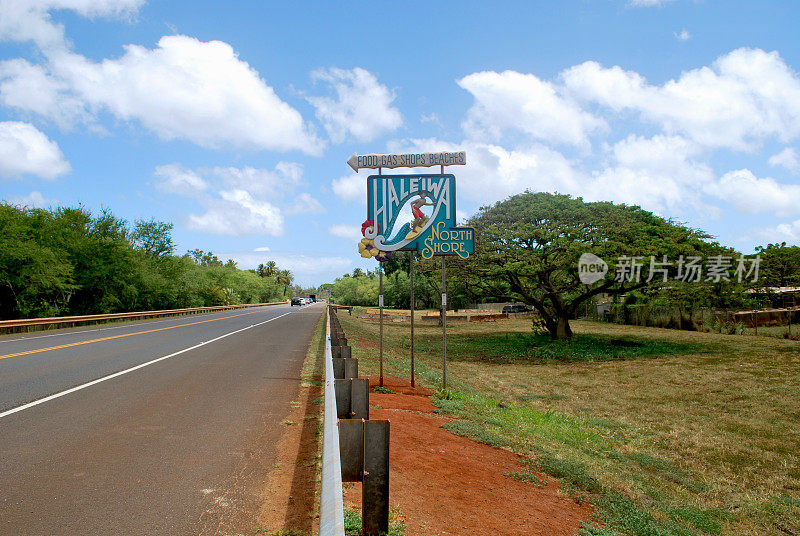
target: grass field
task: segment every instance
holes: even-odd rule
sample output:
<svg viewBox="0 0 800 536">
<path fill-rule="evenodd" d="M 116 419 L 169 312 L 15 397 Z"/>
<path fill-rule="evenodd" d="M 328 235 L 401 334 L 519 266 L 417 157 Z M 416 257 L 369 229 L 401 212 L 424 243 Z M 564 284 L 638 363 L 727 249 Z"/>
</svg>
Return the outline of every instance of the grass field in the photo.
<svg viewBox="0 0 800 536">
<path fill-rule="evenodd" d="M 763 326 L 758 328 L 758 336 L 768 336 L 782 338 L 789 338 L 789 335 L 796 337 L 800 337 L 800 326 L 796 325 L 785 325 L 781 326 Z M 751 335 L 755 334 L 755 330 L 752 328 L 744 328 L 743 333 L 747 335 Z"/>
<path fill-rule="evenodd" d="M 523 454 L 531 467 L 562 479 L 565 494 L 595 504 L 597 520 L 603 528 L 584 526 L 583 535 L 729 535 L 800 534 L 800 343 L 776 338 L 689 332 L 577 321 L 572 324 L 577 337 L 571 342 L 555 342 L 532 334 L 530 318 L 483 323 L 464 323 L 448 325 L 448 390 L 439 392 L 435 402 L 442 410 L 464 419 L 446 425 L 451 431 Z M 441 384 L 441 327 L 419 326 L 416 339 L 418 380 L 432 388 Z M 378 323 L 338 314 L 364 373 L 377 371 Z M 408 376 L 409 324 L 384 324 L 387 373 Z M 511 475 L 536 485 L 537 478 L 523 474 Z"/>
</svg>

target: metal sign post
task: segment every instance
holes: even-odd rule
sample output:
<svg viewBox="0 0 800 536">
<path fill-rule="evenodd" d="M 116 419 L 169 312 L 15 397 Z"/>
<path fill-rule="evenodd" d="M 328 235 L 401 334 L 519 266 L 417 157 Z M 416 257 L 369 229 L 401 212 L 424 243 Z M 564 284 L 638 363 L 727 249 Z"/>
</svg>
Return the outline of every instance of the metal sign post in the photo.
<svg viewBox="0 0 800 536">
<path fill-rule="evenodd" d="M 379 384 L 382 388 L 384 386 L 383 367 L 383 264 L 382 260 L 379 264 L 379 321 L 380 325 L 379 346 Z M 378 166 L 378 174 L 382 176 L 382 168 Z"/>
<path fill-rule="evenodd" d="M 379 384 L 382 388 L 384 384 L 383 367 L 383 309 L 384 305 L 383 288 L 383 262 L 379 262 L 379 302 L 380 334 L 379 356 L 380 368 L 380 373 Z"/>
<path fill-rule="evenodd" d="M 446 361 L 447 347 L 446 324 L 447 319 L 446 315 L 447 309 L 447 298 L 446 275 L 445 257 L 441 256 L 442 288 L 442 327 L 443 331 L 442 346 L 443 353 L 442 358 L 443 369 L 442 374 L 442 388 L 443 390 L 447 388 L 447 378 Z"/>
<path fill-rule="evenodd" d="M 446 365 L 447 343 L 446 331 L 447 297 L 446 272 L 445 257 L 441 255 L 442 287 L 442 308 L 443 350 L 442 361 L 443 365 L 442 378 L 442 387 L 445 391 L 447 387 L 447 374 Z M 444 174 L 444 164 L 441 167 L 441 173 Z"/>
<path fill-rule="evenodd" d="M 415 304 L 415 289 L 414 282 L 415 260 L 415 254 L 412 250 L 410 253 L 410 279 L 411 293 L 410 300 L 411 322 L 411 339 L 410 343 L 411 363 L 411 383 L 412 389 L 415 385 L 415 367 L 414 344 L 414 326 Z"/>
</svg>

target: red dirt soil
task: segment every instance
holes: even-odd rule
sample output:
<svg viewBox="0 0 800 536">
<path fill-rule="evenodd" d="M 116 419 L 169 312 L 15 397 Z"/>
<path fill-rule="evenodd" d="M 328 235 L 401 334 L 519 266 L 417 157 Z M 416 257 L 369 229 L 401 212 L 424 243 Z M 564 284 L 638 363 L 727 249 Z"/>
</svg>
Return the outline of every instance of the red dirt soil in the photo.
<svg viewBox="0 0 800 536">
<path fill-rule="evenodd" d="M 444 430 L 440 426 L 453 418 L 436 414 L 427 390 L 419 388 L 413 389 L 406 380 L 384 375 L 384 386 L 399 394 L 370 393 L 370 419 L 390 421 L 390 504 L 400 509 L 405 518 L 407 536 L 452 535 L 483 535 L 556 536 L 577 534 L 582 521 L 588 521 L 592 512 L 591 508 L 558 495 L 558 483 L 543 475 L 537 475 L 549 483 L 541 488 L 503 475 L 507 473 L 531 471 L 520 464 L 518 456 L 512 452 L 472 441 Z M 361 485 L 357 484 L 345 492 L 345 505 L 361 505 Z M 377 377 L 370 377 L 370 386 L 378 385 Z"/>
</svg>

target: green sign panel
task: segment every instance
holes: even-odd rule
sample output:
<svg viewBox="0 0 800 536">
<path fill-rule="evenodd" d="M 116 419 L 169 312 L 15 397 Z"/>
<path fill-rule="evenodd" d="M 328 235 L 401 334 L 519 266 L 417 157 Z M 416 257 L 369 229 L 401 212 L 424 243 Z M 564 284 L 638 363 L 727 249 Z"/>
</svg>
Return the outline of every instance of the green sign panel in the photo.
<svg viewBox="0 0 800 536">
<path fill-rule="evenodd" d="M 362 257 L 376 256 L 380 259 L 380 253 L 403 250 L 415 250 L 425 259 L 440 255 L 456 255 L 465 259 L 474 252 L 474 229 L 456 226 L 456 183 L 454 175 L 450 174 L 422 175 L 372 175 L 367 178 L 367 220 L 361 228 L 365 237 L 360 246 Z"/>
</svg>

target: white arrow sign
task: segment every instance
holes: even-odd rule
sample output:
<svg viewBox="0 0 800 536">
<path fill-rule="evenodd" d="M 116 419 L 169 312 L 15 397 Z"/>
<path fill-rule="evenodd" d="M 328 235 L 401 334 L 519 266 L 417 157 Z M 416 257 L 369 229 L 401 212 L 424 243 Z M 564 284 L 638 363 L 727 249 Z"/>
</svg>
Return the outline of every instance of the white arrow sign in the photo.
<svg viewBox="0 0 800 536">
<path fill-rule="evenodd" d="M 378 169 L 378 168 L 421 167 L 460 165 L 466 165 L 466 152 L 455 152 L 419 153 L 393 154 L 380 154 L 358 155 L 354 153 L 347 162 L 354 171 L 364 168 Z"/>
</svg>

